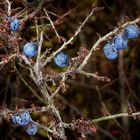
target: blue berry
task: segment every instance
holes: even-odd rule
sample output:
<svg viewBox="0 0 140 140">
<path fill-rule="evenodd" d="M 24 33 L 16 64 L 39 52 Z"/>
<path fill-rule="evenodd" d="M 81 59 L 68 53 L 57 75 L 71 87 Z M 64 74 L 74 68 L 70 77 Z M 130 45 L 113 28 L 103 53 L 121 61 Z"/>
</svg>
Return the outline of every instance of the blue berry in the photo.
<svg viewBox="0 0 140 140">
<path fill-rule="evenodd" d="M 28 42 L 30 43 L 26 43 L 23 48 L 23 50 L 24 54 L 28 57 L 32 57 L 36 55 L 37 55 L 38 51 L 37 44 L 32 42 Z"/>
<path fill-rule="evenodd" d="M 140 30 L 138 26 L 133 24 L 131 24 L 127 25 L 124 29 L 124 33 L 129 39 L 133 39 L 138 37 L 140 33 Z"/>
<path fill-rule="evenodd" d="M 17 18 L 13 18 L 15 19 L 12 19 L 10 23 L 10 27 L 12 31 L 16 31 L 19 27 L 19 20 Z"/>
<path fill-rule="evenodd" d="M 122 34 L 118 34 L 114 37 L 113 42 L 114 44 L 117 49 L 123 49 L 127 47 L 128 45 L 128 40 L 126 36 Z"/>
<path fill-rule="evenodd" d="M 29 123 L 31 119 L 29 112 L 18 112 L 14 114 L 13 113 L 11 120 L 12 118 L 12 122 L 15 124 L 17 124 L 21 126 L 27 125 Z"/>
<path fill-rule="evenodd" d="M 116 59 L 118 55 L 118 51 L 113 43 L 109 43 L 105 44 L 105 45 L 103 49 L 104 54 L 107 59 L 111 60 Z"/>
<path fill-rule="evenodd" d="M 62 52 L 57 53 L 54 58 L 54 61 L 56 65 L 63 68 L 64 67 L 68 66 L 69 62 L 69 57 L 65 52 L 61 51 Z"/>
<path fill-rule="evenodd" d="M 36 134 L 38 130 L 38 126 L 36 124 L 32 123 L 30 124 L 29 124 L 26 130 L 26 132 L 30 135 L 35 135 Z"/>
</svg>

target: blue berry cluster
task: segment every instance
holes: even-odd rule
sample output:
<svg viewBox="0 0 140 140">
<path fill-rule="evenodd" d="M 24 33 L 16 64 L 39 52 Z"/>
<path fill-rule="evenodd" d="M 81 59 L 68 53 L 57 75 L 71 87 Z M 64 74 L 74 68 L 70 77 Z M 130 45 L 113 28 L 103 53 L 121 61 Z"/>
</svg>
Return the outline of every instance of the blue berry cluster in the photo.
<svg viewBox="0 0 140 140">
<path fill-rule="evenodd" d="M 131 24 L 128 25 L 124 28 L 124 32 L 122 33 L 117 34 L 113 39 L 114 40 L 110 43 L 105 44 L 103 50 L 105 57 L 110 60 L 116 59 L 118 55 L 118 51 L 124 49 L 128 47 L 128 39 L 133 39 L 137 38 L 140 34 L 140 29 L 137 25 Z"/>
<path fill-rule="evenodd" d="M 23 48 L 23 50 L 24 54 L 28 57 L 31 57 L 36 56 L 38 52 L 38 48 L 37 43 L 33 42 L 28 42 L 30 43 L 26 43 Z"/>
<path fill-rule="evenodd" d="M 34 123 L 33 122 L 32 120 L 29 112 L 17 112 L 12 115 L 11 119 L 13 123 L 18 125 L 21 126 L 26 126 L 26 132 L 30 135 L 35 135 L 36 134 L 38 130 L 38 126 Z"/>
<path fill-rule="evenodd" d="M 20 113 L 22 112 L 18 112 L 14 114 L 13 114 L 12 118 L 12 122 L 15 124 L 17 124 L 21 126 L 23 126 L 29 124 L 29 123 L 31 119 L 29 112 L 24 112 Z"/>
<path fill-rule="evenodd" d="M 68 66 L 69 62 L 69 58 L 68 54 L 64 53 L 66 52 L 61 51 L 57 53 L 54 58 L 54 61 L 57 66 L 62 68 Z"/>
</svg>

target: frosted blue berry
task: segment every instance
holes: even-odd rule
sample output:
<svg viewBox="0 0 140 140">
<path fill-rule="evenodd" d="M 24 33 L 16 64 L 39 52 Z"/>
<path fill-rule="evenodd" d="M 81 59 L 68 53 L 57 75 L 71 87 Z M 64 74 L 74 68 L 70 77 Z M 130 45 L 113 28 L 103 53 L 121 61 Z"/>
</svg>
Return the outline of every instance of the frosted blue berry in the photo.
<svg viewBox="0 0 140 140">
<path fill-rule="evenodd" d="M 29 112 L 20 112 L 13 114 L 11 118 L 13 123 L 16 124 L 21 125 L 19 126 L 23 126 L 29 124 L 29 123 L 31 119 Z"/>
<path fill-rule="evenodd" d="M 123 49 L 127 47 L 128 45 L 128 40 L 126 36 L 122 34 L 118 34 L 114 37 L 113 42 L 114 44 L 117 49 Z"/>
<path fill-rule="evenodd" d="M 118 55 L 118 51 L 116 47 L 115 47 L 113 43 L 108 43 L 104 45 L 103 51 L 106 58 L 110 60 L 116 59 Z"/>
<path fill-rule="evenodd" d="M 68 54 L 64 53 L 66 52 L 60 51 L 62 52 L 57 53 L 54 58 L 54 61 L 56 65 L 63 68 L 64 67 L 68 66 L 69 62 L 69 58 Z"/>
<path fill-rule="evenodd" d="M 138 37 L 140 33 L 139 27 L 138 26 L 133 24 L 131 24 L 127 25 L 124 29 L 124 33 L 129 39 L 133 39 Z"/>
<path fill-rule="evenodd" d="M 37 55 L 38 51 L 37 44 L 32 42 L 28 42 L 30 43 L 26 43 L 23 48 L 23 50 L 24 54 L 28 57 L 32 57 Z"/>
<path fill-rule="evenodd" d="M 16 18 L 15 18 L 11 20 L 10 23 L 10 27 L 12 31 L 16 31 L 19 27 L 19 20 Z"/>
<path fill-rule="evenodd" d="M 35 135 L 36 134 L 38 130 L 38 126 L 36 124 L 32 123 L 30 123 L 27 128 L 26 131 L 29 135 Z"/>
</svg>

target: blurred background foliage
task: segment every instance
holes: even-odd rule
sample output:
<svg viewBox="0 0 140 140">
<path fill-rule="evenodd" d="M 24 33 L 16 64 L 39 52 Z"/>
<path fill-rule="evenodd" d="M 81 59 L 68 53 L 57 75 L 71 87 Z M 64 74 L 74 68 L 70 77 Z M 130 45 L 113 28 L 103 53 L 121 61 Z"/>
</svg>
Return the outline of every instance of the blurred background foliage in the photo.
<svg viewBox="0 0 140 140">
<path fill-rule="evenodd" d="M 140 106 L 140 61 L 139 63 L 140 55 L 140 38 L 137 39 L 129 41 L 129 47 L 119 54 L 119 58 L 114 61 L 110 61 L 105 58 L 102 51 L 102 48 L 105 42 L 99 46 L 101 49 L 94 52 L 85 69 L 89 72 L 97 72 L 101 75 L 106 75 L 113 80 L 109 83 L 103 82 L 81 75 L 76 75 L 73 80 L 70 76 L 66 82 L 68 86 L 66 93 L 58 93 L 62 96 L 56 99 L 56 103 L 61 111 L 61 115 L 64 121 L 69 122 L 75 119 L 81 118 L 81 116 L 91 119 L 98 118 L 105 115 L 114 114 L 127 111 L 128 107 L 128 102 L 134 105 L 139 112 Z M 58 16 L 50 15 L 53 21 L 57 20 L 59 15 L 60 17 L 69 11 L 68 15 L 62 19 L 60 23 L 55 26 L 59 34 L 68 40 L 72 36 L 77 28 L 86 17 L 90 11 L 93 4 L 103 7 L 105 8 L 92 16 L 83 29 L 78 37 L 74 41 L 74 43 L 68 46 L 66 51 L 70 56 L 72 58 L 77 56 L 77 52 L 80 47 L 85 47 L 90 50 L 99 37 L 99 35 L 103 36 L 118 26 L 126 22 L 126 20 L 133 20 L 139 16 L 140 16 L 140 0 L 49 0 L 42 6 L 49 11 L 54 13 Z M 39 91 L 33 82 L 29 77 L 29 72 L 24 64 L 17 62 L 11 62 L 0 69 L 0 102 L 1 108 L 6 107 L 14 110 L 16 106 L 26 108 L 31 107 L 31 105 L 37 106 L 41 106 L 43 105 L 32 93 L 26 86 L 21 78 L 22 77 L 39 95 Z M 97 128 L 98 129 L 97 134 L 93 137 L 89 136 L 88 139 L 101 140 L 140 140 L 140 135 L 139 131 L 140 127 L 140 119 L 135 120 L 131 118 L 118 118 L 120 119 L 106 121 L 98 123 Z M 0 125 L 0 140 L 42 140 L 47 139 L 47 131 L 41 130 L 33 137 L 29 136 L 25 133 L 23 128 L 14 126 L 8 122 L 1 120 Z M 42 29 L 45 33 L 43 45 L 43 50 L 50 47 L 52 51 L 57 49 L 62 45 L 57 39 L 54 32 L 50 28 L 48 20 L 41 18 L 37 18 L 37 23 L 41 31 Z M 25 27 L 21 34 L 23 41 L 23 43 L 32 40 L 36 40 L 36 32 L 34 20 L 30 20 L 25 23 Z M 40 2 L 39 0 L 13 0 L 12 8 L 21 8 L 21 10 L 26 7 L 30 12 L 30 8 L 36 8 Z M 48 124 L 50 117 L 45 113 L 33 113 L 32 115 L 33 119 L 43 124 Z M 53 62 L 45 67 L 44 73 L 57 73 L 65 71 L 67 70 L 65 69 L 58 68 Z M 78 140 L 78 135 L 71 131 L 67 130 L 67 135 L 69 140 Z M 35 15 L 38 17 L 45 15 L 42 9 Z M 57 88 L 50 83 L 50 87 L 53 89 Z M 3 52 L 0 52 L 0 56 L 3 57 Z M 18 72 L 12 67 L 14 66 L 17 68 Z M 22 50 L 22 44 L 21 46 L 21 52 Z"/>
</svg>

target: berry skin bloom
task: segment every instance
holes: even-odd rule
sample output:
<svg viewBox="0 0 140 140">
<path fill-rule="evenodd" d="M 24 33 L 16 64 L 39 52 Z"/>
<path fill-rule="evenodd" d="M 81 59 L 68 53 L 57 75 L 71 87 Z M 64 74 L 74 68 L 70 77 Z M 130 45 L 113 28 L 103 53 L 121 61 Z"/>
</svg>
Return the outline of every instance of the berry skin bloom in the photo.
<svg viewBox="0 0 140 140">
<path fill-rule="evenodd" d="M 68 66 L 69 62 L 69 56 L 64 52 L 61 51 L 55 55 L 54 60 L 55 64 L 60 67 L 62 68 Z"/>
<path fill-rule="evenodd" d="M 106 58 L 110 60 L 116 59 L 118 55 L 118 51 L 113 43 L 108 43 L 104 45 L 103 51 Z"/>
<path fill-rule="evenodd" d="M 118 34 L 114 37 L 113 42 L 114 44 L 117 49 L 123 49 L 127 47 L 128 45 L 128 40 L 126 36 L 122 34 Z"/>
<path fill-rule="evenodd" d="M 10 27 L 12 31 L 16 31 L 19 27 L 19 20 L 17 18 L 13 18 L 15 19 L 12 19 L 10 23 Z"/>
<path fill-rule="evenodd" d="M 19 113 L 14 113 L 16 114 L 13 114 L 11 118 L 13 123 L 16 124 L 17 124 L 17 120 L 19 117 Z"/>
<path fill-rule="evenodd" d="M 35 135 L 36 134 L 38 130 L 38 126 L 36 124 L 32 123 L 30 124 L 29 124 L 26 130 L 26 132 L 30 135 Z"/>
<path fill-rule="evenodd" d="M 28 42 L 30 43 L 26 43 L 23 48 L 23 50 L 24 54 L 28 57 L 32 57 L 36 55 L 37 55 L 38 51 L 37 44 L 32 42 Z"/>
<path fill-rule="evenodd" d="M 17 124 L 21 126 L 25 126 L 25 125 L 29 124 L 30 120 L 31 120 L 31 116 L 30 116 L 29 112 L 21 112 L 23 113 L 19 112 L 21 113 L 18 112 L 14 114 L 13 113 L 11 120 L 12 118 L 12 122 L 15 124 Z"/>
<path fill-rule="evenodd" d="M 133 39 L 138 37 L 140 33 L 140 30 L 138 26 L 133 24 L 131 24 L 127 25 L 124 29 L 124 33 L 129 39 Z"/>
</svg>

